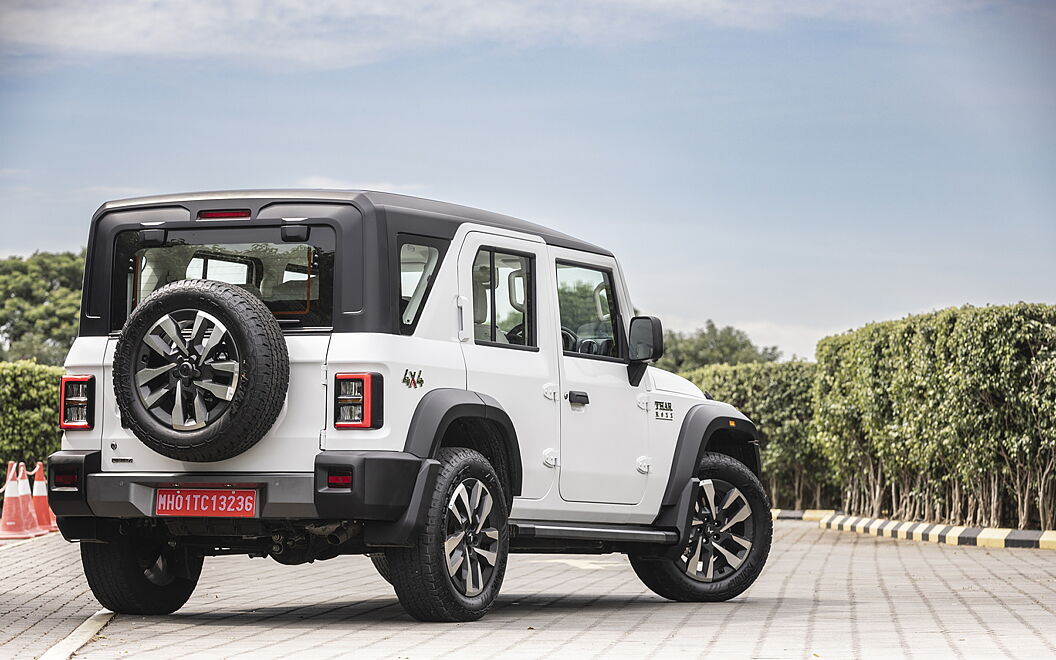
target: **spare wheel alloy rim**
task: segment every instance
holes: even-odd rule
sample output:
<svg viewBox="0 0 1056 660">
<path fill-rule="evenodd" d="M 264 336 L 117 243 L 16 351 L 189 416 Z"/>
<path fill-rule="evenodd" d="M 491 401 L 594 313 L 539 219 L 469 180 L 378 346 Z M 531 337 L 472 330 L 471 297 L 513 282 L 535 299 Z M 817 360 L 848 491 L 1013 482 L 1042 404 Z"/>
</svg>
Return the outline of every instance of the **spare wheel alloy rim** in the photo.
<svg viewBox="0 0 1056 660">
<path fill-rule="evenodd" d="M 496 502 L 485 484 L 476 478 L 470 478 L 461 482 L 455 489 L 448 503 L 446 515 L 446 533 L 444 547 L 450 577 L 456 589 L 464 595 L 470 597 L 479 595 L 490 582 L 495 570 L 499 548 L 499 532 L 495 524 L 495 507 L 503 505 Z"/>
<path fill-rule="evenodd" d="M 239 351 L 225 325 L 215 317 L 201 310 L 182 309 L 161 316 L 146 332 L 138 348 L 133 375 L 140 401 L 155 420 L 178 431 L 193 431 L 204 427 L 220 418 L 234 397 L 239 381 Z"/>
</svg>

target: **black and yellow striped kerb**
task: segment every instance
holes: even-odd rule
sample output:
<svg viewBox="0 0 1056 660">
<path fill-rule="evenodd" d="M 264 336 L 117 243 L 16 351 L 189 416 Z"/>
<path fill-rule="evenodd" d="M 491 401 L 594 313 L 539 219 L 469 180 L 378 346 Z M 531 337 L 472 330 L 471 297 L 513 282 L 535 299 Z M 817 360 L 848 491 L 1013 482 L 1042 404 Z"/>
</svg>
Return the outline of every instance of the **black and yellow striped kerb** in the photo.
<svg viewBox="0 0 1056 660">
<path fill-rule="evenodd" d="M 1056 531 L 1024 530 L 1001 528 L 980 528 L 916 522 L 910 522 L 843 515 L 832 513 L 819 520 L 820 528 L 854 532 L 877 536 L 961 546 L 974 546 L 996 548 L 1036 548 L 1056 550 Z"/>
</svg>

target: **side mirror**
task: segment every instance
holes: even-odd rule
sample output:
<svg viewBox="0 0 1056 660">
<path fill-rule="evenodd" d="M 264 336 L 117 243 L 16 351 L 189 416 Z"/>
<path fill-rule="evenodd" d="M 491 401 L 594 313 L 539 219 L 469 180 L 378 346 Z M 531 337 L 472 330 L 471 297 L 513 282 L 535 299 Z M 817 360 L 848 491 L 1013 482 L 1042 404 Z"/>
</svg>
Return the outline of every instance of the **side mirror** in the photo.
<svg viewBox="0 0 1056 660">
<path fill-rule="evenodd" d="M 638 316 L 631 319 L 629 333 L 629 357 L 631 362 L 654 362 L 662 357 L 664 350 L 662 324 L 658 318 L 650 316 Z"/>
<path fill-rule="evenodd" d="M 629 354 L 628 376 L 631 385 L 637 387 L 640 383 L 649 362 L 654 362 L 660 359 L 664 353 L 663 330 L 660 320 L 651 316 L 638 316 L 631 319 L 628 336 Z"/>
</svg>

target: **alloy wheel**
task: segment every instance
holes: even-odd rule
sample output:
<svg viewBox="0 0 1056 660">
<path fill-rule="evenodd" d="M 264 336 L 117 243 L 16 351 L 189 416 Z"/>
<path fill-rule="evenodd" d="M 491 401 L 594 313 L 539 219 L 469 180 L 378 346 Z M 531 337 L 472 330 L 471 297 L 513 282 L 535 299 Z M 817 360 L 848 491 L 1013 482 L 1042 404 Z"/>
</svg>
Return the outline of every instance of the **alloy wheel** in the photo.
<svg viewBox="0 0 1056 660">
<path fill-rule="evenodd" d="M 741 567 L 753 545 L 751 540 L 754 536 L 754 526 L 749 503 L 741 491 L 730 483 L 715 478 L 700 481 L 688 543 L 679 561 L 688 576 L 702 582 L 715 582 L 729 577 Z"/>
<path fill-rule="evenodd" d="M 224 324 L 212 315 L 200 310 L 185 309 L 162 315 L 145 334 L 138 351 L 135 382 L 141 402 L 157 421 L 178 431 L 190 431 L 202 428 L 220 417 L 233 398 L 239 381 L 239 358 L 237 348 Z"/>
<path fill-rule="evenodd" d="M 473 477 L 461 482 L 454 490 L 447 506 L 446 519 L 446 536 L 444 546 L 450 579 L 459 592 L 468 597 L 479 595 L 490 582 L 495 571 L 499 546 L 499 531 L 495 525 L 494 498 L 484 483 Z"/>
</svg>

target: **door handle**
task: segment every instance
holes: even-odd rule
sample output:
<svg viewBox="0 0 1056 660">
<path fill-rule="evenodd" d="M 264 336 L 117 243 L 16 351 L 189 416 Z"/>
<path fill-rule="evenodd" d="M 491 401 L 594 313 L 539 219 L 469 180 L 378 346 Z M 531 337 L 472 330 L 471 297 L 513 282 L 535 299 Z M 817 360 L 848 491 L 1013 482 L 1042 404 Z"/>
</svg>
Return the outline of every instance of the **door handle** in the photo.
<svg viewBox="0 0 1056 660">
<path fill-rule="evenodd" d="M 570 403 L 584 405 L 589 404 L 589 394 L 583 391 L 569 391 L 567 397 Z"/>
</svg>

